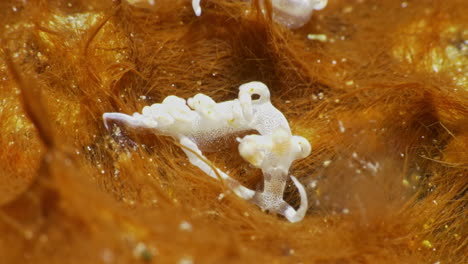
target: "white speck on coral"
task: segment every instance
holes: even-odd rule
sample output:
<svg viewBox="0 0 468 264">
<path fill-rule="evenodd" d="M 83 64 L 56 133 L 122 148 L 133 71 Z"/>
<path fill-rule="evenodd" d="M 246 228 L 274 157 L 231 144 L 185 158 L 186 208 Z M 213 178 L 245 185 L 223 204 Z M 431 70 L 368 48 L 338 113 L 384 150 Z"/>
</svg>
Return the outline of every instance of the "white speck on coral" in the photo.
<svg viewBox="0 0 468 264">
<path fill-rule="evenodd" d="M 352 6 L 348 6 L 342 9 L 343 13 L 351 13 L 353 11 L 353 7 Z"/>
<path fill-rule="evenodd" d="M 188 256 L 181 258 L 178 262 L 178 264 L 193 264 L 193 260 L 192 257 Z"/>
<path fill-rule="evenodd" d="M 324 34 L 308 34 L 307 37 L 309 40 L 316 40 L 322 42 L 326 42 L 327 40 L 327 36 Z"/>
<path fill-rule="evenodd" d="M 346 129 L 345 128 L 342 121 L 340 120 L 338 121 L 339 127 L 339 129 L 341 133 L 344 133 Z"/>
<path fill-rule="evenodd" d="M 138 258 L 141 257 L 142 254 L 147 250 L 147 246 L 142 242 L 140 242 L 134 247 L 133 252 L 134 257 Z"/>
<path fill-rule="evenodd" d="M 191 223 L 190 223 L 186 221 L 182 221 L 179 225 L 179 229 L 183 231 L 192 231 L 192 227 Z"/>
<path fill-rule="evenodd" d="M 105 248 L 101 254 L 101 258 L 104 263 L 113 263 L 115 259 L 115 256 L 111 249 L 106 248 L 106 250 Z"/>
<path fill-rule="evenodd" d="M 317 180 L 313 180 L 309 183 L 309 187 L 313 189 L 315 189 L 317 186 Z"/>
<path fill-rule="evenodd" d="M 366 165 L 368 169 L 369 168 L 373 173 L 376 173 L 378 171 L 380 164 L 377 162 L 374 164 L 370 162 L 369 161 Z"/>
</svg>

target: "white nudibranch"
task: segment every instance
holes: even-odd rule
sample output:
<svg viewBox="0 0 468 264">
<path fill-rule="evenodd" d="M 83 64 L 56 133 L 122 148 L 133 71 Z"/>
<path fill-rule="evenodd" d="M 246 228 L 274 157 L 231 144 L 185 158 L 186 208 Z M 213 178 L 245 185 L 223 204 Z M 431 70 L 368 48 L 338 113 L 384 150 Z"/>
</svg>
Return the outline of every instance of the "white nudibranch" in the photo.
<svg viewBox="0 0 468 264">
<path fill-rule="evenodd" d="M 108 130 L 112 129 L 112 124 L 122 125 L 135 129 L 144 129 L 156 134 L 170 136 L 184 146 L 183 150 L 192 165 L 196 166 L 208 175 L 216 179 L 220 176 L 237 195 L 258 205 L 262 210 L 266 210 L 283 215 L 291 222 L 302 221 L 308 208 L 307 196 L 303 185 L 293 176 L 288 174 L 290 167 L 295 160 L 307 157 L 311 151 L 311 147 L 309 143 L 304 137 L 292 135 L 288 122 L 284 115 L 271 104 L 269 91 L 267 86 L 260 82 L 250 82 L 240 86 L 238 99 L 217 103 L 207 95 L 198 94 L 188 100 L 172 95 L 165 98 L 162 103 L 144 107 L 141 114 L 128 115 L 121 113 L 103 113 L 104 125 Z M 245 187 L 221 170 L 206 163 L 202 151 L 213 150 L 209 145 L 219 144 L 214 151 L 224 148 L 222 139 L 255 131 L 259 133 L 247 135 L 242 138 L 236 138 L 239 143 L 238 149 L 240 156 L 255 167 L 261 169 L 263 174 L 263 190 L 252 190 Z M 290 177 L 297 189 L 301 199 L 300 205 L 297 210 L 283 200 L 283 196 L 287 181 Z M 252 99 L 255 94 L 259 99 Z"/>
<path fill-rule="evenodd" d="M 275 21 L 279 23 L 284 25 L 289 28 L 297 28 L 302 26 L 309 21 L 312 14 L 313 10 L 320 10 L 326 7 L 328 0 L 272 0 L 273 13 L 273 17 Z M 192 6 L 194 11 L 197 16 L 200 16 L 201 14 L 200 0 L 192 0 Z M 261 2 L 262 9 L 264 5 L 263 0 Z"/>
</svg>

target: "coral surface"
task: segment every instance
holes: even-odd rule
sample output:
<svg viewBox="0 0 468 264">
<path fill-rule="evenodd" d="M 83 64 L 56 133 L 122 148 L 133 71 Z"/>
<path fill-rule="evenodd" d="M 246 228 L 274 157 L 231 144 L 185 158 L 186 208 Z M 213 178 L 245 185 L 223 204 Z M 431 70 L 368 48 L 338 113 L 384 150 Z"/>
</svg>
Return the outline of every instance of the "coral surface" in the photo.
<svg viewBox="0 0 468 264">
<path fill-rule="evenodd" d="M 0 263 L 384 263 L 468 264 L 467 212 L 468 178 L 468 0 L 332 0 L 322 10 L 316 11 L 302 27 L 291 29 L 276 21 L 274 11 L 266 1 L 202 0 L 202 16 L 195 16 L 190 0 L 127 1 L 57 0 L 1 0 L 0 8 Z M 310 155 L 293 163 L 289 170 L 305 188 L 309 204 L 302 222 L 290 223 L 283 216 L 262 211 L 258 206 L 235 195 L 231 181 L 221 181 L 208 177 L 189 162 L 178 140 L 122 127 L 109 133 L 101 120 L 104 112 L 134 113 L 171 95 L 186 98 L 202 93 L 218 103 L 238 98 L 239 86 L 252 81 L 262 82 L 269 88 L 271 103 L 287 118 L 291 134 L 303 136 L 314 147 Z M 251 143 L 272 147 L 273 135 L 264 138 L 249 134 L 208 141 L 202 153 L 211 163 L 250 190 L 262 190 L 261 157 Z M 283 200 L 297 210 L 301 195 L 291 179 L 286 180 Z"/>
</svg>

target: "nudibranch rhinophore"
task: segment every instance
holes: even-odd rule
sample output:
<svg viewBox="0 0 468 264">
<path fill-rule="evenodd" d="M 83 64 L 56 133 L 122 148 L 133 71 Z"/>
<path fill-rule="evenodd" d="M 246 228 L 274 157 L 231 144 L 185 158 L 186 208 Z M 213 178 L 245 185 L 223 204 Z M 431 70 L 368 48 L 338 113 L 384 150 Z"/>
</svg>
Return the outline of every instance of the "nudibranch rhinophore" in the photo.
<svg viewBox="0 0 468 264">
<path fill-rule="evenodd" d="M 112 123 L 135 129 L 146 129 L 155 134 L 169 136 L 179 141 L 191 164 L 197 167 L 210 176 L 216 179 L 220 176 L 237 196 L 256 204 L 263 210 L 283 215 L 291 222 L 297 222 L 302 220 L 308 208 L 308 204 L 306 192 L 302 184 L 293 176 L 288 174 L 290 167 L 295 160 L 307 157 L 311 151 L 311 144 L 303 137 L 292 134 L 288 122 L 283 113 L 273 106 L 270 100 L 270 93 L 268 87 L 260 82 L 250 82 L 240 86 L 237 99 L 217 103 L 207 95 L 198 94 L 187 100 L 173 95 L 166 97 L 163 101 L 143 108 L 142 113 L 135 113 L 131 115 L 120 113 L 103 113 L 105 127 L 110 131 Z M 263 190 L 252 190 L 243 186 L 237 181 L 221 170 L 206 163 L 202 151 L 213 151 L 212 142 L 223 142 L 218 139 L 252 132 L 241 138 L 237 138 L 239 154 L 245 160 L 255 167 L 261 169 L 263 174 Z M 297 210 L 282 199 L 289 176 L 298 190 L 301 200 L 300 205 Z M 217 146 L 214 150 L 223 148 L 223 146 Z M 255 94 L 258 99 L 252 99 Z"/>
<path fill-rule="evenodd" d="M 302 26 L 309 21 L 312 14 L 313 10 L 320 10 L 326 7 L 328 0 L 272 0 L 273 13 L 273 17 L 275 21 L 279 23 L 284 25 L 289 28 L 298 28 Z M 201 14 L 200 0 L 192 0 L 192 6 L 194 11 L 197 16 L 200 16 Z M 260 1 L 262 5 L 263 7 L 263 1 Z"/>
</svg>

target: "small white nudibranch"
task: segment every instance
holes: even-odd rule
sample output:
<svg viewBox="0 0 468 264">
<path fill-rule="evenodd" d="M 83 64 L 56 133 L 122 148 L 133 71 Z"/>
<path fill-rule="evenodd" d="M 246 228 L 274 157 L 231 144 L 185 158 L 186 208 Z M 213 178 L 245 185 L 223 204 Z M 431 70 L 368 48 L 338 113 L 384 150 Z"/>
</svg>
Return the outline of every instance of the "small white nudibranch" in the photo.
<svg viewBox="0 0 468 264">
<path fill-rule="evenodd" d="M 240 197 L 253 202 L 263 209 L 283 215 L 291 222 L 296 222 L 302 220 L 308 207 L 307 196 L 304 188 L 298 180 L 289 174 L 289 168 L 295 160 L 304 158 L 310 154 L 311 147 L 308 141 L 303 137 L 292 135 L 288 122 L 284 115 L 271 104 L 269 91 L 267 86 L 260 82 L 250 82 L 240 86 L 238 99 L 217 103 L 211 98 L 203 94 L 198 94 L 188 100 L 172 95 L 165 98 L 162 103 L 144 107 L 141 114 L 135 112 L 132 116 L 120 113 L 104 113 L 103 117 L 106 128 L 111 129 L 110 124 L 114 123 L 137 129 L 146 129 L 156 134 L 170 136 L 179 141 L 184 146 L 183 150 L 191 163 L 213 178 L 221 177 L 234 192 Z M 260 135 L 252 134 L 236 139 L 239 143 L 239 153 L 248 162 L 262 170 L 264 178 L 263 190 L 253 191 L 243 186 L 221 170 L 206 163 L 202 151 L 215 151 L 223 148 L 223 139 L 255 131 Z M 297 211 L 282 199 L 289 176 L 299 191 L 301 202 Z M 259 99 L 253 99 L 252 95 L 257 95 Z M 213 148 L 216 144 L 220 145 Z"/>
<path fill-rule="evenodd" d="M 314 10 L 321 10 L 327 6 L 328 0 L 272 0 L 273 12 L 273 19 L 277 22 L 284 25 L 289 28 L 298 28 L 302 26 L 307 23 L 310 19 Z"/>
<path fill-rule="evenodd" d="M 272 0 L 273 13 L 273 17 L 275 21 L 284 25 L 289 28 L 297 28 L 302 26 L 308 22 L 314 10 L 320 10 L 326 7 L 328 0 Z M 200 0 L 192 0 L 192 6 L 194 11 L 197 16 L 200 16 L 201 14 Z M 262 0 L 261 2 L 262 6 L 264 5 Z"/>
</svg>

